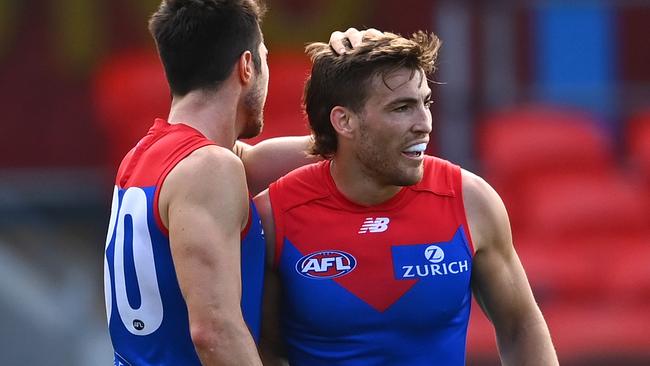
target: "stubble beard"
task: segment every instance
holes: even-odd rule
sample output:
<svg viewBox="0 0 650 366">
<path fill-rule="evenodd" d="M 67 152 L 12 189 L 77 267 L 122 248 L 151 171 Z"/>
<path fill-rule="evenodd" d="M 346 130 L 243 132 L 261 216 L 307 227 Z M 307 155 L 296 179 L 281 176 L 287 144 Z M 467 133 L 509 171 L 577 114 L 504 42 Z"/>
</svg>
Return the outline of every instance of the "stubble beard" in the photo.
<svg viewBox="0 0 650 366">
<path fill-rule="evenodd" d="M 265 99 L 260 87 L 256 87 L 251 89 L 244 97 L 244 105 L 246 113 L 246 123 L 242 132 L 240 133 L 239 138 L 245 139 L 255 137 L 259 135 L 263 128 L 263 110 Z"/>
<path fill-rule="evenodd" d="M 360 125 L 360 130 L 356 156 L 360 163 L 365 174 L 371 177 L 379 183 L 384 185 L 403 186 L 409 186 L 418 183 L 422 177 L 422 167 L 421 165 L 416 175 L 408 174 L 407 168 L 401 169 L 400 162 L 385 151 L 385 147 L 390 145 L 376 139 L 371 134 L 368 129 L 366 122 L 362 121 Z"/>
</svg>

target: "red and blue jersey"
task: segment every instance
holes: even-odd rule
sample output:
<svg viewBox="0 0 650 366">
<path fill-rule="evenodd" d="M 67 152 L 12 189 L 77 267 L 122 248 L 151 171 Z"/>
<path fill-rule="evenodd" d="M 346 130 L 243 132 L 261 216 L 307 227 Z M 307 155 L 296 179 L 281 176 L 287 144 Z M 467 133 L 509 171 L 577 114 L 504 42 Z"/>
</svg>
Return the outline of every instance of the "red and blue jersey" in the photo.
<svg viewBox="0 0 650 366">
<path fill-rule="evenodd" d="M 162 223 L 159 215 L 158 202 L 160 189 L 168 173 L 183 159 L 197 149 L 214 143 L 192 128 L 183 124 L 171 125 L 158 118 L 145 137 L 125 157 L 119 169 L 115 183 L 109 227 L 106 241 L 104 271 L 104 283 L 106 307 L 110 334 L 114 350 L 114 365 L 200 365 L 190 334 L 187 308 L 178 283 L 171 253 L 168 231 Z M 242 235 L 242 310 L 246 321 L 255 339 L 259 337 L 265 248 L 259 216 L 250 201 L 249 222 Z"/>
<path fill-rule="evenodd" d="M 418 184 L 402 188 L 398 194 L 383 204 L 367 207 L 350 202 L 338 191 L 330 173 L 330 161 L 325 161 L 299 168 L 270 186 L 270 196 L 276 232 L 275 265 L 281 278 L 283 291 L 281 315 L 282 330 L 291 366 L 352 365 L 464 365 L 466 336 L 471 302 L 470 282 L 473 250 L 464 209 L 460 168 L 441 159 L 425 157 L 423 178 Z"/>
</svg>

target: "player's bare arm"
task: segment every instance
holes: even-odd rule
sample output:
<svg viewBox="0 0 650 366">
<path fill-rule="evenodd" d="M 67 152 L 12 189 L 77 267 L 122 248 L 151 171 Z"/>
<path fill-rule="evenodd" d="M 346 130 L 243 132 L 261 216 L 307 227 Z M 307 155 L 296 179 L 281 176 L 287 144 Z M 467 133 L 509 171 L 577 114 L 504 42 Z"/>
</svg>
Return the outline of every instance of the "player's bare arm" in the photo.
<svg viewBox="0 0 650 366">
<path fill-rule="evenodd" d="M 514 249 L 507 212 L 498 194 L 480 177 L 463 170 L 462 176 L 463 184 L 463 196 L 469 228 L 475 248 L 473 263 L 472 285 L 475 296 L 483 310 L 494 325 L 501 359 L 504 365 L 523 365 L 538 366 L 559 365 L 549 331 L 541 312 L 535 301 L 523 268 Z"/>
<path fill-rule="evenodd" d="M 272 209 L 269 197 L 268 188 L 253 199 L 263 224 L 267 248 L 266 269 L 264 288 L 263 319 L 260 346 L 261 353 L 264 365 L 279 366 L 287 365 L 284 356 L 284 346 L 281 339 L 279 317 L 281 285 L 278 273 L 274 270 L 273 266 L 275 253 L 275 228 Z"/>
<path fill-rule="evenodd" d="M 244 169 L 240 160 L 228 150 L 214 146 L 208 146 L 197 150 L 181 162 L 171 171 L 161 189 L 159 205 L 160 215 L 164 225 L 169 229 L 171 251 L 180 287 L 188 309 L 191 338 L 203 365 L 261 365 L 253 339 L 243 319 L 241 310 L 240 233 L 246 223 L 248 214 L 248 194 L 246 188 Z"/>
<path fill-rule="evenodd" d="M 281 137 L 269 139 L 252 146 L 239 141 L 235 143 L 234 151 L 242 160 L 245 168 L 248 185 L 251 195 L 256 195 L 268 187 L 271 183 L 294 169 L 309 163 L 316 162 L 318 158 L 307 153 L 311 142 L 311 136 L 295 136 L 293 137 Z"/>
</svg>

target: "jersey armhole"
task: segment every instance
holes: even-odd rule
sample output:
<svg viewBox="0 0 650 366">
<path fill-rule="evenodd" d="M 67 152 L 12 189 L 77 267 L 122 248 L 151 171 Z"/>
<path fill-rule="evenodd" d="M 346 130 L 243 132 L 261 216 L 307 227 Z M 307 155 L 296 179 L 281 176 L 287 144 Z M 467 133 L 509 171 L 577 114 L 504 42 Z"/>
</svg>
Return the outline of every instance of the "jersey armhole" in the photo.
<svg viewBox="0 0 650 366">
<path fill-rule="evenodd" d="M 463 191 L 462 176 L 462 171 L 460 167 L 461 166 L 453 165 L 452 178 L 454 189 L 457 193 L 458 200 L 457 209 L 457 214 L 460 218 L 461 224 L 462 224 L 468 248 L 472 257 L 474 256 L 475 252 L 475 248 L 473 242 L 465 208 Z"/>
<path fill-rule="evenodd" d="M 275 231 L 275 238 L 273 258 L 273 264 L 272 268 L 276 271 L 279 266 L 280 260 L 282 253 L 284 241 L 284 235 L 283 230 L 284 226 L 283 219 L 282 210 L 274 204 L 274 197 L 278 192 L 276 191 L 278 182 L 273 182 L 269 187 L 269 202 L 271 206 L 272 210 L 273 219 L 273 223 Z"/>
<path fill-rule="evenodd" d="M 211 145 L 216 145 L 210 141 L 200 141 L 199 143 L 191 145 L 186 149 L 179 152 L 176 156 L 171 159 L 171 163 L 167 165 L 157 180 L 154 196 L 153 212 L 155 221 L 162 233 L 169 237 L 169 231 L 167 227 L 165 227 L 160 216 L 159 197 L 162 186 L 166 178 L 173 168 L 191 153 L 200 148 Z"/>
<path fill-rule="evenodd" d="M 253 210 L 255 210 L 254 205 L 249 194 L 248 214 L 247 223 L 244 228 L 240 233 L 240 241 L 243 241 L 250 229 L 252 222 Z"/>
</svg>

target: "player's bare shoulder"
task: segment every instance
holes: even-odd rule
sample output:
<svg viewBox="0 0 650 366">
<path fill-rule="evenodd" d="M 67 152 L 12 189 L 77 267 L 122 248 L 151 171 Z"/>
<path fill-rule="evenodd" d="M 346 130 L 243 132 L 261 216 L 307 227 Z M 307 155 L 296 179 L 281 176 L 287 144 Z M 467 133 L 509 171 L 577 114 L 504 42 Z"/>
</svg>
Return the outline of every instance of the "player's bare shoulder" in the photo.
<svg viewBox="0 0 650 366">
<path fill-rule="evenodd" d="M 198 149 L 194 151 L 176 165 L 169 173 L 162 185 L 159 197 L 159 208 L 162 221 L 165 225 L 167 221 L 167 209 L 170 203 L 178 198 L 184 201 L 197 203 L 213 201 L 235 201 L 241 201 L 240 205 L 247 207 L 247 194 L 246 181 L 243 163 L 232 151 L 215 145 L 210 145 Z"/>
<path fill-rule="evenodd" d="M 487 243 L 494 242 L 497 237 L 504 235 L 510 236 L 510 227 L 508 217 L 505 206 L 499 195 L 484 179 L 477 175 L 462 168 L 462 179 L 463 201 L 470 231 L 477 251 Z"/>
<path fill-rule="evenodd" d="M 239 157 L 230 150 L 214 145 L 208 145 L 194 151 L 178 163 L 176 167 L 170 172 L 170 177 L 174 174 L 186 178 L 195 178 L 201 180 L 209 179 L 213 174 L 223 178 L 233 174 L 237 175 L 244 172 L 243 164 Z"/>
</svg>

